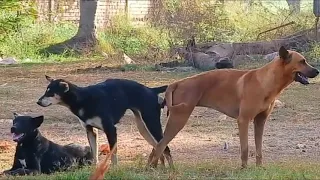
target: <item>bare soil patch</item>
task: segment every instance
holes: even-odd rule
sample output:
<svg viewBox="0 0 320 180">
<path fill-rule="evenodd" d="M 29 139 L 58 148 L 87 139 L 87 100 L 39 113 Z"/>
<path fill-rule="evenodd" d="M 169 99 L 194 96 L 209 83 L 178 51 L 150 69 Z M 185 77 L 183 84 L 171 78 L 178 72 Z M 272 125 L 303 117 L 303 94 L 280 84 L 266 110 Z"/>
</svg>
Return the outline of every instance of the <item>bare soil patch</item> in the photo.
<svg viewBox="0 0 320 180">
<path fill-rule="evenodd" d="M 10 167 L 12 163 L 15 143 L 11 141 L 10 131 L 12 112 L 45 114 L 45 121 L 40 129 L 43 135 L 54 142 L 62 144 L 73 143 L 88 145 L 85 131 L 81 126 L 75 116 L 64 107 L 56 106 L 45 108 L 39 107 L 36 103 L 37 99 L 43 94 L 47 85 L 44 74 L 59 78 L 64 78 L 79 85 L 93 84 L 109 78 L 125 78 L 135 80 L 152 87 L 167 84 L 191 74 L 185 73 L 141 72 L 121 72 L 107 69 L 87 72 L 78 70 L 105 64 L 98 62 L 88 62 L 86 63 L 75 63 L 56 65 L 34 65 L 11 67 L 0 67 L 0 135 L 1 139 L 0 144 L 5 143 L 7 147 L 0 151 L 0 172 Z M 319 92 L 320 85 L 315 79 L 315 83 L 305 86 L 295 83 L 281 95 L 280 100 L 286 104 L 285 106 L 274 110 L 266 125 L 263 146 L 264 157 L 266 162 L 280 162 L 292 160 L 311 161 L 320 161 L 320 130 L 319 126 L 320 110 L 318 103 L 320 99 Z M 229 118 L 214 110 L 206 108 L 196 108 L 186 126 L 169 145 L 175 161 L 184 162 L 204 162 L 216 159 L 240 162 L 238 130 L 236 120 Z M 118 126 L 118 153 L 120 162 L 132 161 L 138 158 L 145 158 L 150 153 L 151 148 L 138 132 L 133 119 L 132 113 L 128 111 Z M 249 132 L 250 158 L 252 164 L 255 159 L 255 153 L 253 134 L 253 128 L 251 124 Z M 100 130 L 99 143 L 107 143 L 105 135 Z M 162 114 L 163 126 L 166 122 L 165 110 Z M 229 147 L 224 149 L 225 143 Z"/>
</svg>

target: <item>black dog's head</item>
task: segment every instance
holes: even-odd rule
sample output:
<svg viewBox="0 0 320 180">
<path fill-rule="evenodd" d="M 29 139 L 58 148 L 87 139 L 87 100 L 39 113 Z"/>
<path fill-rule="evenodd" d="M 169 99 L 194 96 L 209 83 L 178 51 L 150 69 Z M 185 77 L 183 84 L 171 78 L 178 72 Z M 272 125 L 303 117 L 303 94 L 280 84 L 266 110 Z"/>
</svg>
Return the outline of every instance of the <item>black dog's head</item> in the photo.
<svg viewBox="0 0 320 180">
<path fill-rule="evenodd" d="M 48 76 L 45 76 L 48 81 L 49 81 L 49 85 L 47 87 L 46 91 L 42 97 L 40 97 L 37 103 L 39 105 L 43 107 L 47 107 L 51 105 L 57 104 L 61 104 L 63 103 L 61 99 L 62 95 L 67 92 L 69 91 L 69 83 L 61 79 L 56 79 L 56 80 Z"/>
<path fill-rule="evenodd" d="M 16 113 L 12 113 L 14 114 L 13 124 L 11 128 L 11 132 L 13 137 L 13 141 L 17 142 L 21 142 L 26 139 L 34 138 L 36 136 L 34 136 L 37 129 L 42 123 L 44 119 L 43 115 L 35 117 L 20 115 Z"/>
</svg>

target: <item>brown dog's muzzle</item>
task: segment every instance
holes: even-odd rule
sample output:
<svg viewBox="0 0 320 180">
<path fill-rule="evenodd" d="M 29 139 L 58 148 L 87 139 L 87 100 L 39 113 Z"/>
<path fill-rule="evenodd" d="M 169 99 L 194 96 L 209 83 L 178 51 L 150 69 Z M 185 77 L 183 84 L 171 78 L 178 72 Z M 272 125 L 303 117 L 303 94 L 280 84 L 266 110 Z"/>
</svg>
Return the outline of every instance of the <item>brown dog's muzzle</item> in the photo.
<svg viewBox="0 0 320 180">
<path fill-rule="evenodd" d="M 309 66 L 303 71 L 297 72 L 295 76 L 295 81 L 299 82 L 304 85 L 309 84 L 308 78 L 312 78 L 316 77 L 319 73 L 319 71 L 315 68 L 311 66 Z"/>
<path fill-rule="evenodd" d="M 307 73 L 306 72 L 306 76 L 309 78 L 313 78 L 316 77 L 319 73 L 319 71 L 315 68 L 311 67 L 313 68 Z"/>
</svg>

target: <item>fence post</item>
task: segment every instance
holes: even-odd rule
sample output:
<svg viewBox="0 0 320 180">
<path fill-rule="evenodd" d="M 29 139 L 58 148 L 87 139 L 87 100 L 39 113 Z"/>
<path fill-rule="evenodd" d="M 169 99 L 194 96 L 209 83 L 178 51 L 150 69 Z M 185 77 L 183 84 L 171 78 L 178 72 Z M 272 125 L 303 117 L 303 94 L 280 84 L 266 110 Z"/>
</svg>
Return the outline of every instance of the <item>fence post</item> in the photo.
<svg viewBox="0 0 320 180">
<path fill-rule="evenodd" d="M 313 3 L 313 12 L 316 17 L 315 24 L 315 33 L 317 43 L 319 41 L 318 34 L 318 25 L 320 14 L 320 0 L 314 0 Z"/>
<path fill-rule="evenodd" d="M 128 18 L 129 11 L 128 13 L 129 10 L 129 6 L 128 8 L 129 4 L 129 0 L 125 0 L 125 15 L 127 20 Z"/>
</svg>

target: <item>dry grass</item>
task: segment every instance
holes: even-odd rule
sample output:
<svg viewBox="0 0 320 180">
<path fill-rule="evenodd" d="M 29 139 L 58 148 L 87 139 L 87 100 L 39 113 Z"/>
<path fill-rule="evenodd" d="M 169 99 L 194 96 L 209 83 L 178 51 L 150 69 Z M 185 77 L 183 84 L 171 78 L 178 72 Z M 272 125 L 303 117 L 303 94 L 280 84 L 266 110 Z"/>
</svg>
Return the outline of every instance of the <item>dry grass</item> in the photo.
<svg viewBox="0 0 320 180">
<path fill-rule="evenodd" d="M 284 92 L 280 98 L 286 105 L 279 109 L 275 109 L 266 125 L 263 148 L 265 162 L 267 167 L 267 171 L 257 170 L 256 168 L 241 172 L 237 169 L 240 163 L 239 152 L 239 143 L 237 126 L 234 119 L 228 118 L 224 119 L 221 113 L 208 108 L 196 108 L 186 126 L 169 145 L 178 168 L 177 173 L 170 174 L 167 170 L 145 171 L 143 168 L 151 148 L 139 134 L 133 121 L 131 112 L 126 113 L 118 127 L 118 152 L 121 168 L 111 169 L 107 176 L 108 180 L 118 176 L 122 179 L 147 179 L 151 177 L 158 179 L 166 179 L 170 176 L 174 179 L 188 178 L 192 179 L 211 178 L 247 178 L 264 177 L 271 178 L 284 177 L 276 173 L 277 169 L 290 179 L 289 173 L 298 173 L 297 177 L 304 177 L 305 173 L 313 177 L 319 177 L 320 172 L 312 167 L 317 166 L 320 159 L 320 130 L 318 123 L 320 117 L 319 98 L 319 79 L 315 79 L 313 84 L 306 86 L 294 83 Z M 47 83 L 43 74 L 58 78 L 64 78 L 79 85 L 93 84 L 108 78 L 125 78 L 135 80 L 149 86 L 160 86 L 192 74 L 186 73 L 147 72 L 123 72 L 111 70 L 92 70 L 88 72 L 81 70 L 88 67 L 107 66 L 106 62 L 89 62 L 83 63 L 76 63 L 52 65 L 32 65 L 0 68 L 1 77 L 0 82 L 0 136 L 11 145 L 11 150 L 0 151 L 0 171 L 11 167 L 13 156 L 14 144 L 11 140 L 9 129 L 11 124 L 12 112 L 44 113 L 46 120 L 40 129 L 46 137 L 58 143 L 63 144 L 74 142 L 84 145 L 88 144 L 85 133 L 75 117 L 66 108 L 58 106 L 43 108 L 35 104 L 37 100 L 45 90 Z M 254 149 L 253 130 L 251 125 L 249 135 L 250 164 L 254 164 Z M 89 178 L 90 171 L 83 171 L 84 174 L 75 173 L 66 175 L 85 179 Z M 99 143 L 106 143 L 106 137 L 100 132 Z M 297 144 L 304 144 L 305 148 L 297 148 Z M 229 146 L 227 150 L 222 149 L 226 142 Z M 164 111 L 162 117 L 163 124 L 166 123 Z M 63 179 L 64 175 L 57 175 L 57 179 Z M 294 161 L 296 165 L 289 165 Z"/>
</svg>

